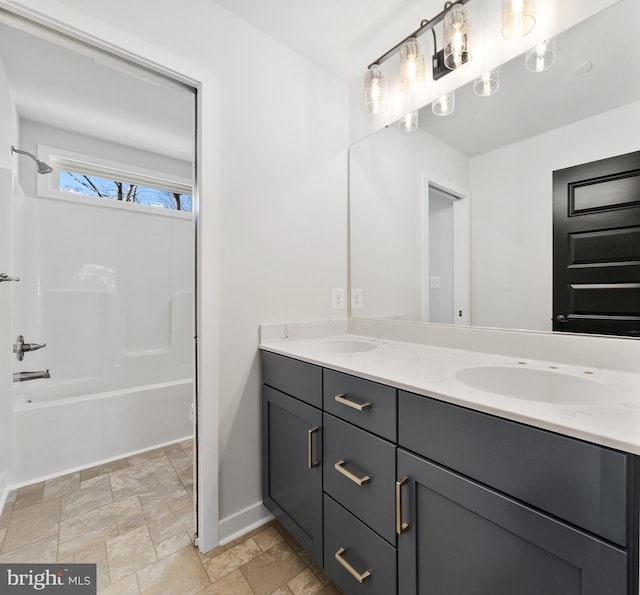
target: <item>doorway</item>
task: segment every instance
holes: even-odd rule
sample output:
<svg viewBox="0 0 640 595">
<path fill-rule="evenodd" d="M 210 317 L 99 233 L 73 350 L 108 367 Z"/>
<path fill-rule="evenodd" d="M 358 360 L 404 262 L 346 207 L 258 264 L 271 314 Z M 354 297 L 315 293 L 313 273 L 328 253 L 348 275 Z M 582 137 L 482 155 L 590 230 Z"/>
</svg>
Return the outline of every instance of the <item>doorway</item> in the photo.
<svg viewBox="0 0 640 595">
<path fill-rule="evenodd" d="M 470 325 L 469 280 L 469 193 L 435 181 L 426 175 L 423 184 L 422 231 L 422 321 L 431 323 L 442 324 Z"/>
</svg>

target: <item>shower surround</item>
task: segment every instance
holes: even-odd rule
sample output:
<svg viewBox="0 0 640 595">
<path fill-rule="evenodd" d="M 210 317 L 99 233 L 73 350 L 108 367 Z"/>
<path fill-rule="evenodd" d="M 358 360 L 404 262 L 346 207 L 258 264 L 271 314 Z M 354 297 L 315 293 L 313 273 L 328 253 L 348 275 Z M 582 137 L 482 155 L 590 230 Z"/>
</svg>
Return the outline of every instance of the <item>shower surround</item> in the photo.
<svg viewBox="0 0 640 595">
<path fill-rule="evenodd" d="M 100 201 L 41 199 L 19 196 L 16 201 L 14 228 L 16 232 L 15 261 L 22 281 L 13 288 L 14 338 L 22 334 L 27 342 L 47 343 L 46 348 L 26 353 L 22 362 L 14 361 L 14 372 L 50 369 L 51 378 L 13 383 L 16 438 L 13 483 L 19 483 L 117 457 L 190 436 L 193 430 L 188 414 L 193 395 L 193 221 L 190 214 L 160 209 L 138 209 L 125 205 L 106 205 Z"/>
</svg>

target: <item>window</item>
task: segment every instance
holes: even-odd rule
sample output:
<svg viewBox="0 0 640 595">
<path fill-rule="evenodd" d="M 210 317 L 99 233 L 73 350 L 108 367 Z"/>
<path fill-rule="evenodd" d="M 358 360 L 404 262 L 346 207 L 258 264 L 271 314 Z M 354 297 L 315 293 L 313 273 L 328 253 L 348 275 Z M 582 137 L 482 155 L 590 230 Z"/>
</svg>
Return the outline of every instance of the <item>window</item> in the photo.
<svg viewBox="0 0 640 595">
<path fill-rule="evenodd" d="M 38 176 L 38 195 L 52 198 L 60 198 L 94 204 L 97 199 L 102 205 L 141 210 L 152 210 L 158 213 L 158 208 L 185 216 L 191 214 L 193 209 L 192 191 L 190 180 L 182 177 L 149 170 L 127 164 L 113 162 L 47 147 L 38 146 L 38 157 L 55 169 L 49 176 Z M 185 169 L 190 168 L 190 164 L 184 163 Z"/>
</svg>

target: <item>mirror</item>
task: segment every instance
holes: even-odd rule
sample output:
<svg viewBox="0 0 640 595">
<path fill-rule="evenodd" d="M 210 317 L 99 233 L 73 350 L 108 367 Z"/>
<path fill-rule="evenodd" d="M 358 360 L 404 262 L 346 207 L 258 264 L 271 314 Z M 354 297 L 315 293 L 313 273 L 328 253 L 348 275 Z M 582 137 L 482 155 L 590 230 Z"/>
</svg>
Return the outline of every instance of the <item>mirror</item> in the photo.
<svg viewBox="0 0 640 595">
<path fill-rule="evenodd" d="M 637 75 L 640 41 L 634 29 L 640 18 L 640 2 L 623 0 L 557 36 L 557 63 L 542 73 L 526 71 L 524 54 L 501 66 L 499 93 L 489 97 L 475 96 L 471 83 L 456 91 L 454 114 L 445 117 L 433 115 L 430 104 L 419 110 L 419 130 L 407 134 L 394 124 L 363 139 L 350 148 L 350 275 L 351 316 L 541 331 L 552 330 L 552 171 L 640 149 L 640 79 Z"/>
</svg>

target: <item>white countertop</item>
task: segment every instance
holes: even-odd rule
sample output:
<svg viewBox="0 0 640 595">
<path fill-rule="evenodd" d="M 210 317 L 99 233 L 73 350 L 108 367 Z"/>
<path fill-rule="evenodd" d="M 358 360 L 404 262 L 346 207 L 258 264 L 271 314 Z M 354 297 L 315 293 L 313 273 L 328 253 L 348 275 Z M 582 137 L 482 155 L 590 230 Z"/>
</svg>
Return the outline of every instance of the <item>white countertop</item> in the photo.
<svg viewBox="0 0 640 595">
<path fill-rule="evenodd" d="M 262 342 L 261 349 L 358 376 L 394 387 L 470 408 L 623 451 L 640 455 L 640 374 L 568 365 L 560 363 L 511 357 L 502 355 L 352 335 L 341 335 L 321 338 Z M 573 377 L 578 384 L 595 383 L 595 392 L 601 389 L 606 394 L 601 403 L 583 404 L 575 393 L 564 403 L 551 403 L 511 397 L 473 388 L 455 377 L 460 370 L 483 366 L 499 366 L 544 371 L 549 374 L 560 374 Z M 361 341 L 375 345 L 375 349 L 351 353 L 328 352 L 322 345 L 335 340 Z"/>
</svg>

